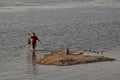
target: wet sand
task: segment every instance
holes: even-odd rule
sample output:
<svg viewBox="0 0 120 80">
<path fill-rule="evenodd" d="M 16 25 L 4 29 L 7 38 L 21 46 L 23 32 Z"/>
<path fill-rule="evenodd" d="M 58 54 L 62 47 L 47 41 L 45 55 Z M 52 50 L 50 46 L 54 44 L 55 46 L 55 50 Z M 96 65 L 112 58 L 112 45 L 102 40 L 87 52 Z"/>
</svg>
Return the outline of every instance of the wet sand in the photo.
<svg viewBox="0 0 120 80">
<path fill-rule="evenodd" d="M 70 52 L 68 48 L 67 50 L 60 52 L 53 53 L 45 55 L 42 57 L 37 59 L 37 63 L 39 64 L 50 65 L 54 65 L 65 66 L 72 65 L 81 64 L 92 63 L 106 61 L 115 61 L 116 59 L 106 57 L 102 56 L 97 56 L 89 55 L 75 54 Z"/>
</svg>

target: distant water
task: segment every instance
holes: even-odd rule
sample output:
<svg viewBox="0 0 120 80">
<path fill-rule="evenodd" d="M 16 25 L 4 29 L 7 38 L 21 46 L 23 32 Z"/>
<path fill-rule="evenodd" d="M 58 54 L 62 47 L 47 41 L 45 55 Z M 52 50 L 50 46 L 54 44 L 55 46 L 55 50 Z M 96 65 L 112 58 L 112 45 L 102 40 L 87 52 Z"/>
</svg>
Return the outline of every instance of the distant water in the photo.
<svg viewBox="0 0 120 80">
<path fill-rule="evenodd" d="M 0 79 L 3 80 L 34 80 L 28 78 L 31 77 L 28 73 L 32 74 L 31 68 L 26 67 L 29 66 L 35 66 L 29 64 L 29 49 L 30 49 L 26 43 L 26 41 L 28 37 L 28 33 L 35 31 L 40 40 L 47 45 L 43 45 L 37 44 L 37 48 L 40 49 L 59 50 L 63 50 L 67 48 L 74 49 L 87 49 L 106 50 L 110 50 L 119 49 L 120 47 L 120 1 L 118 0 L 0 0 L 0 66 Z M 47 74 L 45 73 L 40 73 L 38 70 L 38 74 Z M 59 80 L 55 78 L 50 80 Z M 69 80 L 65 78 L 61 80 Z M 28 60 L 26 60 L 26 57 L 28 57 Z M 54 76 L 52 74 L 48 76 Z M 39 69 L 44 69 L 43 67 Z M 28 65 L 26 64 L 28 61 Z M 48 80 L 46 79 L 44 78 L 44 80 Z M 37 74 L 34 75 L 38 76 Z"/>
</svg>

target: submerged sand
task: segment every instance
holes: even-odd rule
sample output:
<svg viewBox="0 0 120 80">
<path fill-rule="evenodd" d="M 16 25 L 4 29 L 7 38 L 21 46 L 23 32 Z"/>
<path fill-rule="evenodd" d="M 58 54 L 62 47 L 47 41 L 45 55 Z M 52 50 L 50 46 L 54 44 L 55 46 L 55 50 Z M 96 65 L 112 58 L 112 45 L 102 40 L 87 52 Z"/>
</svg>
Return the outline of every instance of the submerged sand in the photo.
<svg viewBox="0 0 120 80">
<path fill-rule="evenodd" d="M 117 59 L 102 56 L 98 56 L 88 55 L 75 54 L 69 53 L 71 54 L 66 54 L 65 50 L 64 52 L 60 52 L 52 53 L 45 55 L 44 56 L 37 59 L 37 63 L 40 64 L 49 65 L 53 65 L 66 66 L 80 64 L 91 63 L 95 62 L 108 61 L 113 61 Z"/>
</svg>

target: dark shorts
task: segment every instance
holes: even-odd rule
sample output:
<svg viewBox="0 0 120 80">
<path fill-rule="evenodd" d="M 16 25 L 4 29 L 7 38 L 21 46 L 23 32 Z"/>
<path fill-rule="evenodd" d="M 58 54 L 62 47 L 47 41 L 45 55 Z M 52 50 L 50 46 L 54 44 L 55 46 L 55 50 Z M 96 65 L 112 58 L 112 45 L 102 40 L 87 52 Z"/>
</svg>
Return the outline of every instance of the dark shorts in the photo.
<svg viewBox="0 0 120 80">
<path fill-rule="evenodd" d="M 32 48 L 35 49 L 36 45 L 36 43 L 34 43 L 33 45 L 32 43 Z"/>
</svg>

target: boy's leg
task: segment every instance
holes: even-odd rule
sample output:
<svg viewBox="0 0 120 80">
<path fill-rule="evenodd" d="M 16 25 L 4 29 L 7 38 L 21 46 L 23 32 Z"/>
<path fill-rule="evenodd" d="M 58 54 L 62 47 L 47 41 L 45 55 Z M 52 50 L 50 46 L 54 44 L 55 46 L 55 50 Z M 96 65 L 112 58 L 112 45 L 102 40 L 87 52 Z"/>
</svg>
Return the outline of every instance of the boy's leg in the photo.
<svg viewBox="0 0 120 80">
<path fill-rule="evenodd" d="M 35 50 L 36 44 L 32 44 L 32 49 Z"/>
</svg>

